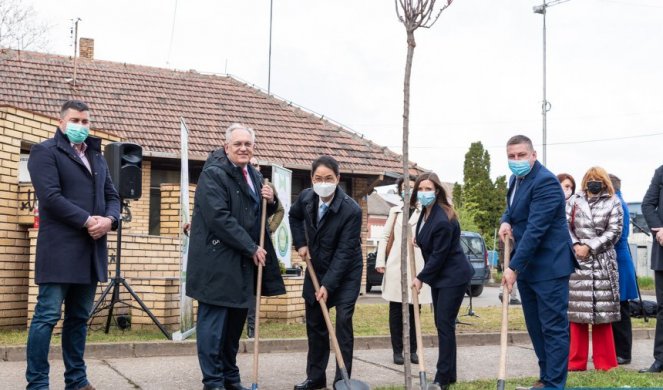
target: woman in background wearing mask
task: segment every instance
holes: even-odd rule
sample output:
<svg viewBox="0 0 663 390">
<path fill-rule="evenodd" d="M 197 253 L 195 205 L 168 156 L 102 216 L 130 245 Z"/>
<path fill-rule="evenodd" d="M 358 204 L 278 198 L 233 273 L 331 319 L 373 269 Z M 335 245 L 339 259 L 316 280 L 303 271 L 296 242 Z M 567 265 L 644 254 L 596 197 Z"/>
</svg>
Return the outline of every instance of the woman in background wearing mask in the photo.
<svg viewBox="0 0 663 390">
<path fill-rule="evenodd" d="M 575 194 L 576 187 L 576 183 L 574 179 L 570 174 L 564 173 L 559 173 L 557 177 L 564 192 L 565 198 L 568 201 L 571 196 Z"/>
<path fill-rule="evenodd" d="M 294 244 L 301 259 L 311 259 L 321 287 L 317 294 L 307 271 L 303 289 L 308 346 L 306 377 L 304 381 L 294 386 L 295 390 L 319 389 L 326 387 L 326 371 L 330 353 L 330 344 L 328 331 L 318 300 L 325 300 L 329 308 L 336 307 L 336 332 L 343 359 L 349 373 L 351 374 L 353 353 L 353 328 L 352 319 L 361 284 L 363 265 L 361 242 L 362 211 L 358 204 L 339 187 L 340 171 L 338 162 L 330 156 L 321 156 L 312 163 L 311 176 L 313 188 L 303 190 L 289 210 L 289 220 Z M 341 379 L 341 372 L 337 369 L 334 383 Z"/>
<path fill-rule="evenodd" d="M 587 369 L 589 342 L 589 323 L 592 327 L 593 363 L 596 370 L 609 370 L 617 366 L 615 347 L 611 323 L 620 320 L 620 300 L 615 245 L 621 236 L 623 221 L 623 211 L 607 173 L 603 168 L 595 167 L 589 169 L 583 178 L 580 192 L 569 199 L 566 206 L 567 218 L 576 256 L 580 266 L 570 278 L 569 285 L 570 289 L 568 310 L 570 325 L 570 342 L 569 371 L 583 371 Z"/>
<path fill-rule="evenodd" d="M 385 274 L 382 281 L 382 298 L 389 302 L 389 324 L 394 364 L 404 364 L 403 351 L 403 328 L 401 274 L 401 255 L 403 204 L 390 208 L 389 216 L 384 227 L 384 239 L 379 242 L 375 267 L 378 272 Z M 418 359 L 414 323 L 414 307 L 412 303 L 411 289 L 408 289 L 410 328 L 411 363 L 418 364 Z M 414 238 L 416 224 L 419 218 L 420 210 L 416 207 L 410 207 L 410 213 L 409 224 Z M 419 304 L 431 304 L 430 287 L 424 286 L 419 295 Z M 419 249 L 415 248 L 415 265 L 418 273 L 423 269 L 424 261 Z M 396 184 L 402 199 L 406 198 L 403 189 L 403 177 L 397 180 Z M 410 275 L 410 259 L 408 254 L 407 280 L 412 280 L 415 275 Z M 410 181 L 411 189 L 415 183 Z"/>
<path fill-rule="evenodd" d="M 448 389 L 451 383 L 456 383 L 456 350 L 455 323 L 465 293 L 474 271 L 463 251 L 460 241 L 461 230 L 457 216 L 437 175 L 431 172 L 422 174 L 416 180 L 410 207 L 415 207 L 417 200 L 423 208 L 416 227 L 416 243 L 421 250 L 425 264 L 423 268 L 413 280 L 413 285 L 421 292 L 422 283 L 428 284 L 431 288 L 438 339 L 439 351 L 435 381 L 443 389 Z"/>
</svg>

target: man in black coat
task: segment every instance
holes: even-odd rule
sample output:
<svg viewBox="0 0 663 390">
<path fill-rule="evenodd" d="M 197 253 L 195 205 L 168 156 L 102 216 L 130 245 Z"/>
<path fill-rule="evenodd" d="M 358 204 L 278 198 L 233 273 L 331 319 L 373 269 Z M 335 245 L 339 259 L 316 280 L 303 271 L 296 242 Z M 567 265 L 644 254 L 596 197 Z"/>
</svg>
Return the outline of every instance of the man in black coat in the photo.
<svg viewBox="0 0 663 390">
<path fill-rule="evenodd" d="M 363 265 L 361 246 L 362 209 L 338 185 L 340 177 L 338 163 L 332 157 L 323 156 L 312 162 L 312 177 L 313 188 L 305 189 L 291 207 L 289 213 L 289 219 L 295 247 L 302 259 L 310 258 L 321 285 L 320 293 L 316 294 L 310 278 L 307 272 L 303 289 L 303 296 L 305 300 L 306 324 L 308 341 L 307 376 L 305 381 L 294 386 L 294 390 L 322 389 L 326 387 L 326 370 L 330 352 L 329 335 L 318 300 L 324 299 L 329 307 L 336 307 L 336 332 L 343 359 L 349 373 L 351 373 L 353 352 L 353 332 L 352 319 L 360 288 Z M 334 383 L 340 380 L 341 375 L 337 365 Z"/>
<path fill-rule="evenodd" d="M 222 389 L 243 390 L 236 360 L 236 356 L 250 301 L 255 299 L 256 268 L 259 263 L 265 266 L 263 274 L 262 296 L 284 295 L 285 290 L 276 255 L 267 232 L 264 249 L 258 245 L 260 235 L 261 197 L 267 200 L 267 215 L 273 214 L 276 209 L 276 199 L 270 186 L 262 186 L 262 176 L 249 163 L 255 143 L 255 133 L 251 128 L 238 124 L 233 124 L 226 131 L 225 153 L 219 150 L 211 154 L 204 166 L 196 189 L 186 281 L 186 294 L 199 301 L 197 323 L 197 345 L 199 362 L 203 376 L 204 390 Z"/>
<path fill-rule="evenodd" d="M 107 164 L 100 150 L 101 140 L 95 137 L 88 137 L 90 122 L 89 106 L 80 101 L 73 100 L 65 103 L 61 108 L 59 125 L 53 138 L 33 146 L 30 152 L 28 167 L 39 203 L 40 223 L 36 252 L 35 281 L 39 286 L 39 293 L 28 336 L 26 377 L 29 389 L 49 388 L 49 372 L 48 353 L 53 328 L 61 317 L 61 305 L 65 302 L 65 316 L 62 332 L 62 350 L 65 367 L 65 383 L 67 389 L 94 389 L 87 380 L 84 356 L 87 323 L 93 304 L 97 282 L 107 282 L 107 232 L 116 227 L 120 214 L 120 200 L 111 180 Z"/>
<path fill-rule="evenodd" d="M 640 372 L 663 372 L 663 166 L 661 166 L 655 172 L 650 185 L 646 193 L 642 202 L 642 212 L 651 231 L 654 236 L 653 238 L 651 258 L 651 268 L 655 274 L 655 286 L 658 310 L 654 346 L 654 363 L 647 369 L 640 370 Z"/>
</svg>

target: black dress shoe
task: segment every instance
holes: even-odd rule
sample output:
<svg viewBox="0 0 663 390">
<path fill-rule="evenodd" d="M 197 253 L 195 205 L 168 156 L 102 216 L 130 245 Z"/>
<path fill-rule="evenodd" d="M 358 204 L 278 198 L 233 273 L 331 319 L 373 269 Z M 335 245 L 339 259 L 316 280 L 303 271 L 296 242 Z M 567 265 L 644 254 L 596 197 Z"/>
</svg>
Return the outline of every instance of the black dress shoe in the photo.
<svg viewBox="0 0 663 390">
<path fill-rule="evenodd" d="M 224 387 L 220 387 L 210 386 L 204 385 L 203 390 L 225 390 L 225 388 Z"/>
<path fill-rule="evenodd" d="M 393 356 L 393 360 L 394 364 L 401 365 L 405 364 L 404 363 L 404 359 L 402 353 L 394 353 Z"/>
<path fill-rule="evenodd" d="M 254 338 L 254 334 L 255 332 L 253 327 L 248 327 L 247 330 L 247 338 L 251 339 Z"/>
<path fill-rule="evenodd" d="M 416 352 L 412 353 L 411 353 L 410 357 L 411 363 L 415 364 L 419 364 L 419 360 L 418 356 Z"/>
<path fill-rule="evenodd" d="M 639 370 L 640 373 L 659 373 L 663 372 L 663 363 L 660 362 L 656 360 L 649 368 Z"/>
<path fill-rule="evenodd" d="M 629 358 L 624 358 L 617 356 L 617 361 L 618 365 L 627 365 L 631 363 L 631 359 Z"/>
<path fill-rule="evenodd" d="M 306 380 L 301 383 L 297 384 L 294 386 L 294 390 L 312 390 L 325 389 L 326 387 L 326 383 L 322 382 L 315 382 L 310 379 L 307 378 Z"/>
<path fill-rule="evenodd" d="M 231 383 L 226 382 L 224 385 L 226 390 L 250 390 L 250 388 L 245 387 L 239 382 L 235 383 Z"/>
</svg>

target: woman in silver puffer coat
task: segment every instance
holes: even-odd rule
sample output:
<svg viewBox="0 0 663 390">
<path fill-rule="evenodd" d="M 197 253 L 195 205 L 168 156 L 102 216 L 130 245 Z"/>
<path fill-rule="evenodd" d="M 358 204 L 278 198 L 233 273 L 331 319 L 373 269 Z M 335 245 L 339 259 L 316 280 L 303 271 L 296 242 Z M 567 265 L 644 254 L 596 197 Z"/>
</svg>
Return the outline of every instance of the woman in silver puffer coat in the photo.
<svg viewBox="0 0 663 390">
<path fill-rule="evenodd" d="M 592 325 L 593 360 L 595 369 L 608 370 L 617 367 L 616 355 L 611 323 L 620 319 L 618 274 L 614 245 L 620 238 L 623 221 L 623 212 L 620 201 L 616 196 L 607 172 L 603 168 L 595 167 L 589 169 L 582 180 L 581 191 L 569 198 L 566 208 L 570 234 L 574 244 L 574 248 L 580 267 L 570 278 L 569 306 L 568 310 L 570 325 L 570 342 L 569 371 L 583 371 L 587 369 L 589 342 L 589 324 Z"/>
</svg>

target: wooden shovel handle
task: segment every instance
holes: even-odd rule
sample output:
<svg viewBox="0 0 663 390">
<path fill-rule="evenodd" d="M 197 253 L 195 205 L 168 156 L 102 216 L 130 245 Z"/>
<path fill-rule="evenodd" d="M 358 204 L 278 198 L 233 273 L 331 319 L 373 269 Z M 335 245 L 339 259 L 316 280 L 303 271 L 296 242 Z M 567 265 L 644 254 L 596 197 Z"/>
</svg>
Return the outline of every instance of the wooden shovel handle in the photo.
<svg viewBox="0 0 663 390">
<path fill-rule="evenodd" d="M 259 353 L 260 317 L 261 297 L 262 283 L 263 265 L 258 264 L 257 280 L 256 285 L 255 319 L 254 330 L 254 339 L 253 370 L 254 384 L 258 384 Z M 262 198 L 261 216 L 260 239 L 259 244 L 261 248 L 264 248 L 265 236 L 267 199 Z M 270 179 L 264 178 L 264 185 L 268 185 Z"/>
<path fill-rule="evenodd" d="M 336 335 L 336 333 L 330 318 L 329 311 L 327 305 L 325 301 L 321 299 L 318 301 L 321 307 L 323 316 L 325 320 L 332 343 L 338 365 L 341 371 L 346 369 Z M 311 261 L 307 255 L 304 261 L 306 261 L 307 269 L 311 278 L 316 293 L 318 293 L 320 289 L 319 282 Z"/>
<path fill-rule="evenodd" d="M 502 295 L 502 317 L 500 341 L 500 355 L 498 379 L 501 380 L 506 380 L 506 360 L 508 337 L 508 316 L 509 294 L 505 286 Z M 504 261 L 503 270 L 505 270 L 509 267 L 511 251 L 511 245 L 510 238 L 507 237 L 504 242 Z"/>
<path fill-rule="evenodd" d="M 423 354 L 423 342 L 422 338 L 419 305 L 419 301 L 418 297 L 419 293 L 416 288 L 412 285 L 412 298 L 414 313 L 414 317 L 416 336 L 417 349 L 422 354 L 419 359 L 419 372 L 425 372 L 425 368 Z M 416 275 L 415 253 L 411 230 L 408 225 L 407 237 L 408 253 L 408 260 L 411 277 L 409 281 L 413 280 Z"/>
</svg>

